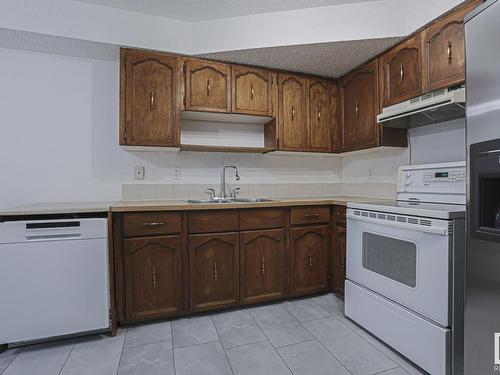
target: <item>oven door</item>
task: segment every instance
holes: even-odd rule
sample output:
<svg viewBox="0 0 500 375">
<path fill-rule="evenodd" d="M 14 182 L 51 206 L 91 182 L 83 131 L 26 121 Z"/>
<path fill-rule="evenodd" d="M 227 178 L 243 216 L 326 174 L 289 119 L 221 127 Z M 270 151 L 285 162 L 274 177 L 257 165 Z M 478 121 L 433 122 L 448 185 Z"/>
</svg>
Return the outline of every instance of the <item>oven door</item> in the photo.
<svg viewBox="0 0 500 375">
<path fill-rule="evenodd" d="M 445 220 L 427 219 L 402 215 L 386 214 L 348 208 L 347 219 L 347 278 L 445 327 L 450 326 L 450 289 L 451 239 L 449 227 L 450 222 Z"/>
</svg>

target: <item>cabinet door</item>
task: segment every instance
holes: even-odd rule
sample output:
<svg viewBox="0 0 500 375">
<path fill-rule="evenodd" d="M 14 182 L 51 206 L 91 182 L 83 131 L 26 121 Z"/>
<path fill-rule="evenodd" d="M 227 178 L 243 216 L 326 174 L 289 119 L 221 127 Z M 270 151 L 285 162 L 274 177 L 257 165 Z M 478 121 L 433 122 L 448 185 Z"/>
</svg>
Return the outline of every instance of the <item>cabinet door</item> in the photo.
<svg viewBox="0 0 500 375">
<path fill-rule="evenodd" d="M 238 304 L 239 284 L 239 242 L 238 233 L 226 233 L 222 234 L 190 235 L 189 240 L 190 287 L 191 308 L 193 312 L 226 307 Z"/>
<path fill-rule="evenodd" d="M 421 94 L 422 80 L 421 55 L 420 34 L 417 34 L 409 39 L 398 45 L 381 56 L 381 61 L 383 93 L 383 106 L 389 106 L 405 100 L 408 100 Z"/>
<path fill-rule="evenodd" d="M 343 142 L 342 147 L 343 151 L 350 151 L 374 147 L 379 145 L 379 126 L 376 121 L 376 116 L 378 112 L 378 65 L 377 60 L 373 60 L 343 78 L 340 85 L 342 106 L 342 124 Z"/>
<path fill-rule="evenodd" d="M 297 75 L 279 74 L 278 78 L 279 82 L 279 146 L 280 150 L 297 151 L 306 151 L 307 147 L 307 101 L 306 79 Z"/>
<path fill-rule="evenodd" d="M 435 23 L 430 27 L 422 32 L 423 78 L 423 90 L 426 92 L 453 86 L 465 82 L 465 53 L 464 26 L 463 22 L 465 15 L 473 10 L 481 1 L 474 1 L 474 2 L 442 19 Z"/>
<path fill-rule="evenodd" d="M 327 275 L 328 265 L 327 254 L 329 246 L 329 226 L 313 226 L 302 228 L 291 228 L 290 251 L 290 291 L 292 295 L 302 295 L 326 290 L 328 281 Z"/>
<path fill-rule="evenodd" d="M 272 92 L 273 87 L 275 87 L 272 83 L 272 75 L 270 70 L 258 69 L 239 66 L 232 66 L 232 111 L 237 113 L 261 115 L 272 116 L 272 101 L 273 97 Z"/>
<path fill-rule="evenodd" d="M 342 294 L 344 293 L 344 286 L 346 274 L 346 231 L 345 227 L 335 226 L 333 231 L 333 247 L 332 245 L 333 252 L 333 278 L 334 290 Z"/>
<path fill-rule="evenodd" d="M 230 101 L 230 66 L 226 64 L 209 61 L 193 59 L 187 59 L 185 62 L 185 110 L 219 112 L 229 112 L 231 108 Z"/>
<path fill-rule="evenodd" d="M 169 237 L 157 237 L 130 239 L 124 240 L 124 254 L 126 301 L 126 313 L 128 321 L 164 317 L 177 314 L 183 310 L 184 305 L 181 269 L 181 241 L 180 236 L 171 236 Z"/>
<path fill-rule="evenodd" d="M 275 230 L 269 230 L 242 232 L 240 235 L 241 251 L 240 284 L 240 292 L 242 303 L 255 303 L 280 298 L 284 295 L 285 289 L 284 236 L 284 229 L 277 229 Z"/>
<path fill-rule="evenodd" d="M 315 79 L 308 79 L 308 149 L 311 151 L 326 152 L 330 152 L 332 140 L 330 126 L 331 122 L 330 107 L 330 93 L 331 87 L 329 82 L 325 80 Z"/>
<path fill-rule="evenodd" d="M 121 73 L 120 96 L 121 117 L 120 130 L 120 144 L 124 145 L 147 146 L 168 146 L 177 147 L 179 143 L 179 125 L 180 117 L 178 97 L 179 93 L 180 71 L 179 58 L 163 54 L 121 49 Z"/>
</svg>

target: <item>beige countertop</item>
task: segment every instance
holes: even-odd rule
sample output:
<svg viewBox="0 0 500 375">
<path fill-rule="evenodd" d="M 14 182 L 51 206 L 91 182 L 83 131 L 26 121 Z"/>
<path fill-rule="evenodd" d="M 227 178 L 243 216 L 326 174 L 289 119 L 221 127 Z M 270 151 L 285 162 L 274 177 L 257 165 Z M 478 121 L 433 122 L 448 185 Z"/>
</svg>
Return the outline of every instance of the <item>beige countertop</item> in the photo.
<svg viewBox="0 0 500 375">
<path fill-rule="evenodd" d="M 100 202 L 68 202 L 38 203 L 4 209 L 0 209 L 0 216 L 20 216 L 39 215 L 62 214 L 98 213 L 110 211 L 116 212 L 147 211 L 201 210 L 232 209 L 274 207 L 316 205 L 345 205 L 349 202 L 366 202 L 375 203 L 385 199 L 353 196 L 322 196 L 318 197 L 298 197 L 274 198 L 269 202 L 241 202 L 218 204 L 198 204 L 188 203 L 184 200 L 164 200 L 142 201 Z"/>
<path fill-rule="evenodd" d="M 209 204 L 188 203 L 184 200 L 169 200 L 163 201 L 159 200 L 149 201 L 125 201 L 119 202 L 111 206 L 111 211 L 116 212 L 145 211 L 162 211 L 185 210 L 200 210 L 223 209 L 261 208 L 268 207 L 298 206 L 309 205 L 345 205 L 349 202 L 368 202 L 373 203 L 388 199 L 350 196 L 322 196 L 318 197 L 298 197 L 274 198 L 269 202 L 239 202 L 218 204 L 208 203 Z"/>
<path fill-rule="evenodd" d="M 48 203 L 38 203 L 4 209 L 0 209 L 0 216 L 18 216 L 39 215 L 62 214 L 98 213 L 104 212 L 108 212 L 110 208 L 115 202 L 54 202 Z"/>
</svg>

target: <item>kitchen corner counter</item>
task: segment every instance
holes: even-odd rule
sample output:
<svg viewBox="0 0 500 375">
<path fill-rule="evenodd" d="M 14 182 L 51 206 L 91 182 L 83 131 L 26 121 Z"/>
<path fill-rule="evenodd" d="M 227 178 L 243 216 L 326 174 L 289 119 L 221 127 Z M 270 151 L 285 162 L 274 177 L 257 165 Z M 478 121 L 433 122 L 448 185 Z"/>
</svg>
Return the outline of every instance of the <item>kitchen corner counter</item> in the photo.
<svg viewBox="0 0 500 375">
<path fill-rule="evenodd" d="M 322 196 L 318 197 L 298 197 L 276 198 L 268 202 L 240 202 L 217 204 L 211 203 L 205 204 L 189 203 L 185 200 L 173 200 L 133 201 L 124 201 L 113 204 L 109 209 L 113 212 L 156 211 L 202 210 L 240 209 L 251 208 L 282 207 L 298 206 L 331 205 L 347 205 L 347 202 L 368 202 L 373 203 L 386 200 L 388 199 L 353 196 Z"/>
<path fill-rule="evenodd" d="M 100 213 L 106 213 L 115 202 L 54 202 L 52 203 L 39 203 L 3 209 L 0 209 L 0 217 L 19 216 L 44 215 L 69 214 Z"/>
</svg>

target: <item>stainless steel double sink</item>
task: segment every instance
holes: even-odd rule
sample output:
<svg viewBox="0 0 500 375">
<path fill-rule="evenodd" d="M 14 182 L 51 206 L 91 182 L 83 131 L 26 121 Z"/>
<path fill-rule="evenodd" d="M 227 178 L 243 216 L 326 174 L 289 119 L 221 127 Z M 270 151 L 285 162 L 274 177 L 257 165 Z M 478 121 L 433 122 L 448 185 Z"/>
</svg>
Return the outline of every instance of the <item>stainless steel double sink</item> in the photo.
<svg viewBox="0 0 500 375">
<path fill-rule="evenodd" d="M 188 200 L 187 203 L 192 204 L 217 204 L 238 203 L 253 203 L 266 202 L 270 202 L 274 201 L 272 199 L 260 198 L 216 198 L 214 199 L 196 199 Z"/>
</svg>

